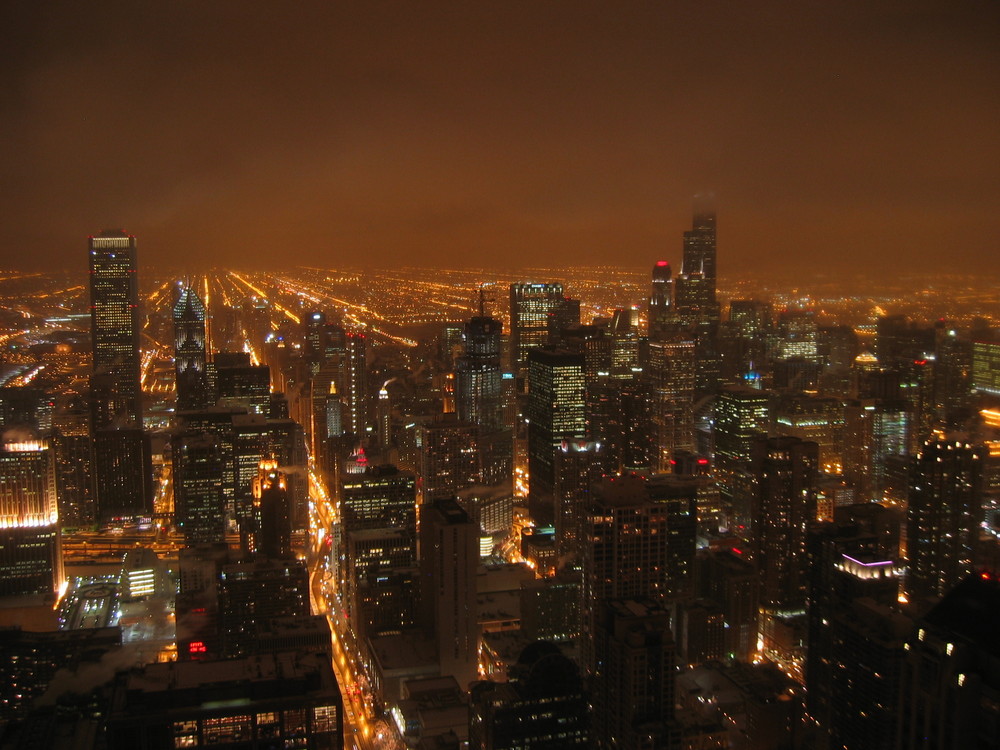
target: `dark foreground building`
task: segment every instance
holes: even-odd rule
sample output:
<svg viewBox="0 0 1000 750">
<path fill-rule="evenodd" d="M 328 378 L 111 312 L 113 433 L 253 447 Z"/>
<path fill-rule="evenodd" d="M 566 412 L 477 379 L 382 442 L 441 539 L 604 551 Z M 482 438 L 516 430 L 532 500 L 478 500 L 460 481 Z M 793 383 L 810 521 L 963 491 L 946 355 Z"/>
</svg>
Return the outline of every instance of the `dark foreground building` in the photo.
<svg viewBox="0 0 1000 750">
<path fill-rule="evenodd" d="M 108 727 L 108 749 L 113 750 L 164 750 L 175 748 L 303 748 L 319 750 L 343 749 L 343 701 L 327 655 L 282 653 L 221 661 L 157 663 L 127 675 L 116 689 Z"/>
<path fill-rule="evenodd" d="M 988 573 L 968 576 L 953 589 L 917 623 L 916 634 L 907 645 L 902 677 L 902 700 L 899 715 L 899 750 L 929 749 L 952 750 L 1000 747 L 1000 642 L 997 637 L 1000 632 L 1000 583 Z"/>
<path fill-rule="evenodd" d="M 575 664 L 553 643 L 539 641 L 525 648 L 516 664 L 510 668 L 508 683 L 479 682 L 472 687 L 470 701 L 470 750 L 515 750 L 521 748 L 531 748 L 535 750 L 560 750 L 564 748 L 589 747 L 589 708 L 580 673 Z"/>
</svg>

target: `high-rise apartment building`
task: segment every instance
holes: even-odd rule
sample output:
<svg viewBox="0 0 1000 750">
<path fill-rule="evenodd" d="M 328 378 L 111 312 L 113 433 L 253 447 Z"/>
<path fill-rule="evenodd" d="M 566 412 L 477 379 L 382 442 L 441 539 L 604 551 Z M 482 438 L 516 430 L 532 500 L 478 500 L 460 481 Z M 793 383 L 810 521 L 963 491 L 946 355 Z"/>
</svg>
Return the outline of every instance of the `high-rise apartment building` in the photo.
<svg viewBox="0 0 1000 750">
<path fill-rule="evenodd" d="M 95 519 L 91 473 L 92 459 L 92 440 L 89 421 L 89 411 L 84 398 L 76 396 L 57 410 L 53 420 L 52 448 L 54 455 L 60 521 L 64 528 L 92 524 Z"/>
<path fill-rule="evenodd" d="M 696 478 L 658 475 L 648 479 L 633 473 L 616 477 L 607 477 L 593 487 L 583 533 L 583 612 L 585 632 L 589 632 L 590 620 L 599 609 L 601 600 L 620 598 L 648 597 L 668 607 L 693 596 L 696 525 L 696 501 L 699 482 Z"/>
<path fill-rule="evenodd" d="M 209 433 L 183 433 L 173 440 L 173 476 L 176 524 L 189 545 L 201 543 L 224 542 L 227 525 L 227 518 L 223 488 L 223 456 L 219 437 Z"/>
<path fill-rule="evenodd" d="M 251 651 L 261 629 L 267 626 L 270 620 L 277 617 L 304 617 L 310 615 L 309 576 L 305 561 L 293 559 L 276 559 L 258 558 L 250 562 L 232 563 L 222 567 L 219 589 L 219 631 L 221 635 L 223 652 L 229 656 L 245 655 Z"/>
<path fill-rule="evenodd" d="M 941 597 L 972 571 L 979 527 L 982 519 L 983 471 L 987 454 L 986 449 L 957 435 L 940 439 L 927 440 L 912 465 L 908 507 L 907 554 L 909 565 L 906 587 L 909 602 L 916 604 L 930 597 Z"/>
<path fill-rule="evenodd" d="M 849 747 L 889 747 L 894 734 L 898 683 L 906 619 L 891 610 L 896 607 L 904 568 L 898 557 L 899 538 L 895 510 L 877 504 L 867 503 L 842 508 L 837 521 L 815 526 L 808 537 L 809 573 L 807 652 L 805 674 L 809 715 L 822 732 Z"/>
<path fill-rule="evenodd" d="M 818 472 L 818 445 L 791 437 L 759 438 L 753 447 L 752 470 L 756 487 L 754 522 L 751 535 L 755 542 L 753 550 L 761 577 L 761 603 L 764 610 L 804 611 L 807 587 L 805 550 L 807 525 L 816 519 L 816 499 Z"/>
<path fill-rule="evenodd" d="M 89 239 L 91 317 L 94 373 L 110 375 L 111 418 L 118 425 L 142 428 L 142 400 L 140 358 L 140 340 L 141 330 L 138 294 L 136 250 L 136 238 L 120 231 L 110 230 Z M 95 428 L 107 426 L 96 423 Z"/>
</svg>

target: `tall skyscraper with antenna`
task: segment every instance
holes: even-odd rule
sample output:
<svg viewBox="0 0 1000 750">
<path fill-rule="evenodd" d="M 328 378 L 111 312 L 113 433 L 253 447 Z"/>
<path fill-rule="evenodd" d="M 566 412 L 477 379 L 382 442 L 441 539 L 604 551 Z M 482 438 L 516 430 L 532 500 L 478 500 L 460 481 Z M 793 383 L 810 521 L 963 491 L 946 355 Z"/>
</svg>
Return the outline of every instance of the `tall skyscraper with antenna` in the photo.
<svg viewBox="0 0 1000 750">
<path fill-rule="evenodd" d="M 695 202 L 692 229 L 684 233 L 683 262 L 681 272 L 675 280 L 676 311 L 681 323 L 686 326 L 700 326 L 719 322 L 719 307 L 716 297 L 717 278 L 716 273 L 717 246 L 716 241 L 716 216 L 714 206 L 714 196 L 710 194 L 695 195 Z"/>
</svg>

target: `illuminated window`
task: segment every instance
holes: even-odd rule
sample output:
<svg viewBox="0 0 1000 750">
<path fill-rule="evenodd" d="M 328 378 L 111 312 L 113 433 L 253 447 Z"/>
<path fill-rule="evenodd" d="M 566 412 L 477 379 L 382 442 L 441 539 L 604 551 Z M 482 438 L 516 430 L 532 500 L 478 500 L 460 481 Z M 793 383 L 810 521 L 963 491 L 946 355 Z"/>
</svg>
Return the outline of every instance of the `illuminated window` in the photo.
<svg viewBox="0 0 1000 750">
<path fill-rule="evenodd" d="M 313 709 L 313 732 L 332 732 L 336 731 L 338 710 L 337 706 L 321 706 Z"/>
<path fill-rule="evenodd" d="M 211 718 L 203 720 L 203 741 L 204 745 L 224 744 L 247 741 L 251 740 L 251 717 L 247 714 L 227 717 Z"/>
</svg>

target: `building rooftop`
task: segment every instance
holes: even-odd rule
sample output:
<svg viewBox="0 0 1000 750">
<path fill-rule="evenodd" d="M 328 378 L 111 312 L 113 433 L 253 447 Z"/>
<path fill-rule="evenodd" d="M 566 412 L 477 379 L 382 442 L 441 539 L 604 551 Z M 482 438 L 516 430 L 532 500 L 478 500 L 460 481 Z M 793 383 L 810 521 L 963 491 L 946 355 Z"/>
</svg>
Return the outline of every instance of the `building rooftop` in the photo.
<svg viewBox="0 0 1000 750">
<path fill-rule="evenodd" d="M 960 637 L 993 656 L 1000 656 L 1000 640 L 996 637 L 1000 630 L 1000 580 L 987 573 L 968 576 L 954 588 L 934 607 L 924 617 L 922 621 L 933 628 L 945 630 Z"/>
<path fill-rule="evenodd" d="M 302 679 L 314 674 L 329 660 L 324 654 L 303 654 L 286 652 L 275 654 L 257 655 L 245 658 L 214 661 L 168 662 L 151 664 L 140 671 L 133 672 L 127 679 L 127 691 L 152 694 L 189 690 L 223 684 L 243 684 Z"/>
</svg>

